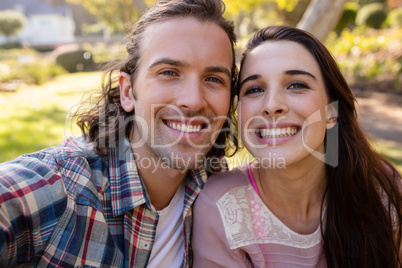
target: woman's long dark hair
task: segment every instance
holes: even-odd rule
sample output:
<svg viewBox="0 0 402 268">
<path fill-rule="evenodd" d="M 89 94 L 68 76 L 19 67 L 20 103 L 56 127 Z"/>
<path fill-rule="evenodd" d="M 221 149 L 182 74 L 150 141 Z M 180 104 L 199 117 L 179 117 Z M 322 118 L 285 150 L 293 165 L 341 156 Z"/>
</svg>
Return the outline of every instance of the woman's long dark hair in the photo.
<svg viewBox="0 0 402 268">
<path fill-rule="evenodd" d="M 385 267 L 401 267 L 399 252 L 401 241 L 401 176 L 392 165 L 372 148 L 370 143 L 358 124 L 354 97 L 339 69 L 335 60 L 323 44 L 310 34 L 306 32 L 295 28 L 284 26 L 271 26 L 258 31 L 249 41 L 243 55 L 242 64 L 250 51 L 266 41 L 284 40 L 296 42 L 306 48 L 314 56 L 320 67 L 330 101 L 338 101 L 338 140 L 334 143 L 326 134 L 326 146 L 327 154 L 337 155 L 338 166 L 326 165 L 327 188 L 325 193 L 326 203 L 326 216 L 322 225 L 322 233 L 324 244 L 324 253 L 328 267 L 350 268 Z M 330 150 L 338 150 L 335 152 L 327 152 Z"/>
</svg>

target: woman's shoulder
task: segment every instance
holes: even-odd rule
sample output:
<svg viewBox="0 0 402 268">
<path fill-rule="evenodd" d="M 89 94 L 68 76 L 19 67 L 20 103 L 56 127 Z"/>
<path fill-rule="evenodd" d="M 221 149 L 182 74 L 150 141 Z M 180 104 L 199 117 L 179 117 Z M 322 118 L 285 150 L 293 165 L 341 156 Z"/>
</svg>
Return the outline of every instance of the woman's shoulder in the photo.
<svg viewBox="0 0 402 268">
<path fill-rule="evenodd" d="M 216 200 L 224 194 L 234 188 L 249 185 L 248 168 L 248 163 L 243 165 L 239 166 L 227 171 L 216 173 L 209 177 L 201 193 L 202 195 L 206 195 L 210 198 Z"/>
</svg>

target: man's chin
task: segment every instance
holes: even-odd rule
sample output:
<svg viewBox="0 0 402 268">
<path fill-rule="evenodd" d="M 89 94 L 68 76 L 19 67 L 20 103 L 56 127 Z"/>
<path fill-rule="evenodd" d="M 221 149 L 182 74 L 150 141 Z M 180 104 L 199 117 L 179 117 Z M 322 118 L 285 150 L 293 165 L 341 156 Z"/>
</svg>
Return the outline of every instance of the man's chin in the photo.
<svg viewBox="0 0 402 268">
<path fill-rule="evenodd" d="M 162 158 L 163 162 L 166 166 L 172 169 L 179 170 L 184 172 L 186 171 L 195 169 L 199 167 L 203 164 L 205 157 L 204 153 L 198 157 L 194 157 L 194 155 L 190 157 L 178 156 L 174 156 L 170 158 Z"/>
<path fill-rule="evenodd" d="M 190 150 L 175 150 L 175 148 L 170 148 L 169 150 L 163 149 L 165 150 L 156 150 L 155 152 L 161 160 L 163 167 L 178 170 L 184 171 L 191 170 L 195 169 L 204 164 L 205 158 L 208 151 Z M 190 148 L 185 148 L 188 149 Z"/>
</svg>

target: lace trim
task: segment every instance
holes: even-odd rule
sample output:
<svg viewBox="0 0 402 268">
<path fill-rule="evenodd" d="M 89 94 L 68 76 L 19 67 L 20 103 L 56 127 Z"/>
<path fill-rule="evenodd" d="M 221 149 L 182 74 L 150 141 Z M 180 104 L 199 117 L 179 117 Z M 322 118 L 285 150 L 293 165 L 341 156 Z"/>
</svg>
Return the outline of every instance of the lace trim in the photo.
<svg viewBox="0 0 402 268">
<path fill-rule="evenodd" d="M 321 228 L 319 227 L 314 233 L 307 235 L 298 234 L 287 227 L 268 209 L 253 189 L 252 185 L 236 187 L 230 190 L 217 201 L 217 206 L 220 212 L 229 246 L 231 250 L 241 247 L 247 246 L 253 244 L 277 244 L 299 248 L 311 248 L 321 242 Z"/>
</svg>

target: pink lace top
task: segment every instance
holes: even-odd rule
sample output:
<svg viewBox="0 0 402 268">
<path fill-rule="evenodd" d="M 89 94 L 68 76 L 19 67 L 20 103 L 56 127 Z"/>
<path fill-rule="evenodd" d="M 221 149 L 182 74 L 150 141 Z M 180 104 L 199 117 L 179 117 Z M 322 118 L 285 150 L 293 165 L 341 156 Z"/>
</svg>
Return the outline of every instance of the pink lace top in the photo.
<svg viewBox="0 0 402 268">
<path fill-rule="evenodd" d="M 320 226 L 312 234 L 299 234 L 290 229 L 273 214 L 260 198 L 256 184 L 251 172 L 251 167 L 248 163 L 230 171 L 221 173 L 211 176 L 195 202 L 193 224 L 193 238 L 194 268 L 203 268 L 224 267 L 239 268 L 254 267 L 297 268 L 302 267 L 318 268 L 327 267 L 322 250 L 323 245 Z"/>
<path fill-rule="evenodd" d="M 252 162 L 250 162 L 248 166 L 248 171 L 249 179 L 251 184 L 255 190 L 258 196 L 260 196 L 255 180 L 252 174 L 251 169 Z"/>
</svg>

